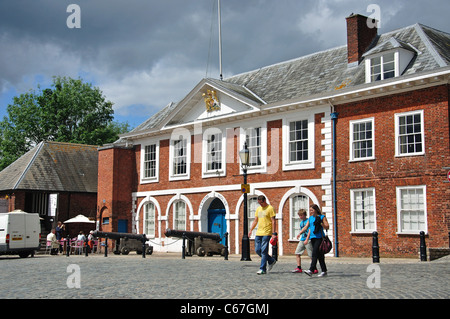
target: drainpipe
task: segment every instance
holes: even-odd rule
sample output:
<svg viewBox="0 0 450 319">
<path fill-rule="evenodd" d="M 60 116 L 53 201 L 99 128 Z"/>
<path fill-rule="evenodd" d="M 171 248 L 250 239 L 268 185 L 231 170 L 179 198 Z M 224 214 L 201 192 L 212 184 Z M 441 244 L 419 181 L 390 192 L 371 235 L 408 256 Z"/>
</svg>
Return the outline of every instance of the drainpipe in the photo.
<svg viewBox="0 0 450 319">
<path fill-rule="evenodd" d="M 331 118 L 333 122 L 333 133 L 332 137 L 333 141 L 333 165 L 332 163 L 333 169 L 333 205 L 334 227 L 334 249 L 335 257 L 339 257 L 338 244 L 339 244 L 338 240 L 337 209 L 336 183 L 336 165 L 337 161 L 336 150 L 336 125 L 338 117 L 338 113 L 334 111 L 334 106 L 333 109 L 333 113 L 331 113 Z"/>
</svg>

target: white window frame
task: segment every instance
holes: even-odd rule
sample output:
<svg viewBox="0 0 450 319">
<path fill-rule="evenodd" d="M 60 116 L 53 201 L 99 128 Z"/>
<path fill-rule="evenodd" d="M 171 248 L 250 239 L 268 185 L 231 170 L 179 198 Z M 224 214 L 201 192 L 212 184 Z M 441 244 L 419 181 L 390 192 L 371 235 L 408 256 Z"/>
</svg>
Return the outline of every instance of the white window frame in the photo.
<svg viewBox="0 0 450 319">
<path fill-rule="evenodd" d="M 349 161 L 359 161 L 374 160 L 375 158 L 375 131 L 374 118 L 372 117 L 373 118 L 369 118 L 358 120 L 354 120 L 349 122 L 349 137 L 350 141 L 349 146 Z M 361 157 L 355 157 L 355 153 L 354 144 L 360 141 L 355 141 L 354 138 L 354 125 L 362 124 L 363 123 L 368 123 L 366 122 L 370 122 L 372 126 L 372 135 L 371 139 L 366 139 L 367 141 L 370 140 L 372 143 L 372 154 L 371 156 Z"/>
<path fill-rule="evenodd" d="M 397 207 L 397 218 L 398 234 L 409 234 L 418 235 L 422 230 L 426 234 L 428 233 L 427 212 L 427 198 L 426 185 L 419 185 L 415 186 L 406 186 L 396 187 Z M 402 220 L 403 214 L 402 216 L 404 210 L 402 206 L 402 200 L 401 196 L 402 190 L 414 190 L 421 189 L 423 193 L 423 221 L 424 225 L 422 229 L 414 230 L 409 229 L 407 230 L 403 229 L 402 224 L 403 226 Z"/>
<path fill-rule="evenodd" d="M 301 113 L 297 113 L 284 116 L 283 121 L 283 147 L 283 171 L 295 170 L 314 169 L 315 165 L 315 124 L 314 119 L 315 113 L 309 113 L 303 112 Z M 308 159 L 300 161 L 290 161 L 290 123 L 293 122 L 302 121 L 307 119 L 308 123 Z"/>
<path fill-rule="evenodd" d="M 227 136 L 226 131 L 218 128 L 209 128 L 203 133 L 202 148 L 202 178 L 221 177 L 226 176 L 226 152 Z M 212 169 L 208 170 L 208 140 L 210 136 L 215 134 L 219 134 L 220 133 L 222 137 L 221 140 L 221 169 Z"/>
<path fill-rule="evenodd" d="M 142 184 L 159 182 L 159 161 L 160 145 L 159 140 L 148 140 L 150 141 L 143 142 L 141 145 L 140 171 L 140 183 Z M 145 150 L 146 146 L 150 146 L 151 145 L 156 145 L 156 158 L 155 160 L 156 164 L 155 171 L 155 176 L 151 177 L 145 177 Z"/>
<path fill-rule="evenodd" d="M 246 126 L 240 130 L 240 144 L 239 151 L 244 148 L 244 144 L 246 140 L 247 131 L 256 128 L 260 128 L 260 138 L 261 142 L 260 147 L 261 165 L 248 166 L 247 171 L 248 174 L 257 173 L 267 173 L 267 143 L 268 145 L 267 136 L 267 124 L 265 121 L 262 123 L 260 122 L 246 123 Z M 240 167 L 241 173 L 242 175 L 242 167 Z M 240 159 L 238 159 L 239 163 L 240 165 Z"/>
<path fill-rule="evenodd" d="M 299 217 L 298 216 L 298 210 L 302 208 L 306 210 L 306 215 L 308 219 L 309 217 L 309 207 L 310 197 L 305 194 L 301 193 L 297 193 L 292 195 L 289 197 L 289 209 L 290 213 L 289 222 L 289 240 L 293 241 L 297 241 L 296 235 L 297 236 L 300 230 L 299 226 L 301 221 Z M 294 199 L 300 196 L 305 197 L 304 202 L 307 204 L 302 207 L 295 206 Z"/>
<path fill-rule="evenodd" d="M 176 139 L 177 140 L 172 139 L 170 140 L 169 157 L 169 181 L 188 180 L 190 179 L 191 147 L 191 137 L 189 134 L 188 136 L 180 135 L 180 138 Z M 174 169 L 175 147 L 175 142 L 179 141 L 182 139 L 186 141 L 185 159 L 186 163 L 186 172 L 181 174 L 176 174 Z"/>
<path fill-rule="evenodd" d="M 393 78 L 398 77 L 400 73 L 399 60 L 399 52 L 397 51 L 388 51 L 386 52 L 385 52 L 368 57 L 366 59 L 365 65 L 366 83 L 372 83 L 384 80 L 385 79 L 384 77 L 386 72 L 384 72 L 384 68 L 386 63 L 384 62 L 386 56 L 392 54 L 394 55 L 394 61 L 393 59 L 394 67 L 394 76 L 388 78 Z M 379 58 L 380 58 L 380 74 L 381 78 L 378 80 L 373 80 L 372 77 L 372 68 L 373 60 Z"/>
<path fill-rule="evenodd" d="M 422 110 L 417 110 L 419 111 L 414 111 L 402 113 L 399 113 L 395 114 L 395 156 L 398 157 L 413 156 L 417 156 L 424 155 L 425 153 L 425 139 L 424 116 L 424 111 Z M 422 151 L 418 152 L 408 153 L 402 153 L 401 151 L 400 138 L 400 126 L 399 122 L 401 117 L 409 116 L 413 116 L 417 114 L 420 114 L 421 119 L 421 130 L 420 135 L 421 133 L 421 139 Z"/>
<path fill-rule="evenodd" d="M 182 200 L 178 200 L 173 203 L 173 228 L 176 230 L 187 230 L 187 222 L 188 224 L 187 217 L 187 203 Z M 184 229 L 181 229 L 178 227 L 180 223 L 179 222 L 180 219 L 178 213 L 177 209 L 179 204 L 183 204 L 184 206 L 184 225 L 185 225 Z"/>
<path fill-rule="evenodd" d="M 258 202 L 257 201 L 257 196 L 249 196 L 247 200 L 248 202 L 248 212 L 247 217 L 248 215 L 248 229 L 250 229 L 252 224 L 255 219 L 255 215 L 256 209 L 260 206 Z M 249 238 L 253 239 L 255 238 L 257 229 L 258 227 L 256 226 L 252 232 L 251 237 Z M 253 208 L 250 204 L 251 200 L 253 203 Z M 255 201 L 256 199 L 256 204 L 254 203 Z"/>
<path fill-rule="evenodd" d="M 354 233 L 372 233 L 372 232 L 377 230 L 377 220 L 376 199 L 376 195 L 375 188 L 363 188 L 361 189 L 351 189 L 350 192 L 351 215 L 351 232 Z M 372 193 L 373 199 L 373 228 L 363 229 L 356 228 L 355 203 L 355 193 L 360 192 L 367 192 L 369 191 L 373 192 Z"/>
<path fill-rule="evenodd" d="M 156 230 L 156 205 L 152 202 L 148 202 L 143 205 L 143 233 L 145 233 L 147 238 L 155 238 Z M 152 232 L 148 232 L 148 223 L 152 223 L 153 225 L 153 230 Z M 149 211 L 150 205 L 153 206 L 153 212 Z"/>
</svg>

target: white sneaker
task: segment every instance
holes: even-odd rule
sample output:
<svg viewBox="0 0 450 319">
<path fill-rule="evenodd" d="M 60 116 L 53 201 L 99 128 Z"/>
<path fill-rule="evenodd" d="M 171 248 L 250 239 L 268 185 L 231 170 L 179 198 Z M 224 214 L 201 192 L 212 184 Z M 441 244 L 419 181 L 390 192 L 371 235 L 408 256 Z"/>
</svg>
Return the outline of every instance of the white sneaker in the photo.
<svg viewBox="0 0 450 319">
<path fill-rule="evenodd" d="M 260 270 L 257 271 L 257 274 L 260 275 L 266 274 L 266 272 L 260 269 Z"/>
<path fill-rule="evenodd" d="M 311 278 L 312 274 L 311 270 L 305 270 L 304 273 L 309 276 L 310 276 Z"/>
<path fill-rule="evenodd" d="M 322 272 L 317 276 L 319 277 L 323 277 L 327 276 L 327 272 Z"/>
<path fill-rule="evenodd" d="M 273 267 L 276 263 L 278 261 L 274 260 L 275 261 L 271 264 L 268 264 L 267 270 L 270 271 L 271 271 Z"/>
</svg>

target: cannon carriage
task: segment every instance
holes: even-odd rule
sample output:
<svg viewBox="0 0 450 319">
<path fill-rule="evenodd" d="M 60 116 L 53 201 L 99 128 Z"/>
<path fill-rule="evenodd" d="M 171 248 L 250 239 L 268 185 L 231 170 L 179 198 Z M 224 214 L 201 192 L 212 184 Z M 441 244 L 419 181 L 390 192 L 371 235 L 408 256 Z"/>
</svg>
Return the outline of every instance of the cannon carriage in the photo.
<svg viewBox="0 0 450 319">
<path fill-rule="evenodd" d="M 146 244 L 147 239 L 145 234 L 117 233 L 119 232 L 102 232 L 96 230 L 93 234 L 94 237 L 113 239 L 116 241 L 115 248 L 116 249 L 112 252 L 117 255 L 121 254 L 124 255 L 128 255 L 130 251 L 136 251 L 137 254 L 142 254 L 144 251 L 146 255 L 151 255 L 153 252 L 153 246 Z"/>
<path fill-rule="evenodd" d="M 183 238 L 188 240 L 188 245 L 183 247 L 186 255 L 191 256 L 193 252 L 198 255 L 202 257 L 206 255 L 209 256 L 216 255 L 227 256 L 228 252 L 228 248 L 224 245 L 220 243 L 222 239 L 219 234 L 215 233 L 199 232 L 179 230 L 167 229 L 165 233 L 165 237 L 170 237 Z"/>
</svg>

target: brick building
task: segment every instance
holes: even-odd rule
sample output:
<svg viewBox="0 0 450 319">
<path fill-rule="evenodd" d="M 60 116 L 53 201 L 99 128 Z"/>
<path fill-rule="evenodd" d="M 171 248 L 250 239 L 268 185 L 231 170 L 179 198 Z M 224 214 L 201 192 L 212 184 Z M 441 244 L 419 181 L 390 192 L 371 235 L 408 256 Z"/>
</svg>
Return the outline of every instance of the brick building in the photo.
<svg viewBox="0 0 450 319">
<path fill-rule="evenodd" d="M 41 230 L 44 238 L 47 233 L 56 226 L 57 221 L 63 221 L 82 214 L 92 219 L 96 219 L 97 184 L 97 173 L 98 157 L 97 146 L 47 141 L 43 141 L 6 168 L 0 172 L 0 205 L 0 212 L 6 212 L 18 209 L 31 213 L 38 213 L 42 220 Z M 66 225 L 71 236 L 75 236 L 81 229 Z"/>
<path fill-rule="evenodd" d="M 280 254 L 294 254 L 299 224 L 296 214 L 299 208 L 308 208 L 311 203 L 318 204 L 331 224 L 328 235 L 335 240 L 334 253 L 349 256 L 371 256 L 372 231 L 378 231 L 381 256 L 417 256 L 420 230 L 426 232 L 431 247 L 446 246 L 449 227 L 450 184 L 445 184 L 446 172 L 443 168 L 450 166 L 448 87 L 450 68 L 450 34 L 419 24 L 379 35 L 361 14 L 347 17 L 348 44 L 238 75 L 222 80 L 204 79 L 181 101 L 170 104 L 116 142 L 99 149 L 98 219 L 102 230 L 146 233 L 157 251 L 181 251 L 181 241 L 163 236 L 165 229 L 170 228 L 223 233 L 229 232 L 230 253 L 239 253 L 243 229 L 242 180 L 238 154 L 246 141 L 251 155 L 248 180 L 251 189 L 248 198 L 250 224 L 257 206 L 256 197 L 262 193 L 276 210 Z"/>
</svg>

